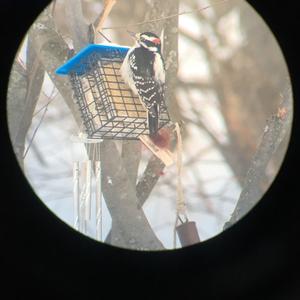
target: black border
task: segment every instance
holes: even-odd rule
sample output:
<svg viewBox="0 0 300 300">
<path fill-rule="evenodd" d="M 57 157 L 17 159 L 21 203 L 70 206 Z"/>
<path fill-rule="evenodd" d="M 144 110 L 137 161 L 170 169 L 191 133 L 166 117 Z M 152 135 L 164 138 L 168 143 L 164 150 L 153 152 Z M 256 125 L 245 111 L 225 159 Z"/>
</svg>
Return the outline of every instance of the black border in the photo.
<svg viewBox="0 0 300 300">
<path fill-rule="evenodd" d="M 105 298 L 103 293 L 109 293 L 111 300 L 119 292 L 126 296 L 150 299 L 161 298 L 163 292 L 158 289 L 169 290 L 166 299 L 175 298 L 192 299 L 192 295 L 198 299 L 274 299 L 300 299 L 299 266 L 300 249 L 297 242 L 300 232 L 299 203 L 296 186 L 298 166 L 299 140 L 298 134 L 299 118 L 299 57 L 300 50 L 297 42 L 300 25 L 296 1 L 277 2 L 269 0 L 248 1 L 262 16 L 273 31 L 280 44 L 286 58 L 292 79 L 295 102 L 295 115 L 292 136 L 287 156 L 275 181 L 260 203 L 238 224 L 219 236 L 204 243 L 200 246 L 195 246 L 176 251 L 148 253 L 128 251 L 99 244 L 78 234 L 49 212 L 33 193 L 17 164 L 8 138 L 5 111 L 5 105 L 7 82 L 11 64 L 18 46 L 32 21 L 49 1 L 43 0 L 2 0 L 0 5 L 1 21 L 0 27 L 2 44 L 0 48 L 1 68 L 1 145 L 0 149 L 1 165 L 1 195 L 0 208 L 2 224 L 0 228 L 1 250 L 1 270 L 4 276 L 5 283 L 3 287 L 11 286 L 8 299 L 22 299 L 43 297 L 53 295 L 60 299 L 63 295 L 74 296 L 85 295 L 84 299 L 90 299 L 94 292 L 100 299 Z"/>
</svg>

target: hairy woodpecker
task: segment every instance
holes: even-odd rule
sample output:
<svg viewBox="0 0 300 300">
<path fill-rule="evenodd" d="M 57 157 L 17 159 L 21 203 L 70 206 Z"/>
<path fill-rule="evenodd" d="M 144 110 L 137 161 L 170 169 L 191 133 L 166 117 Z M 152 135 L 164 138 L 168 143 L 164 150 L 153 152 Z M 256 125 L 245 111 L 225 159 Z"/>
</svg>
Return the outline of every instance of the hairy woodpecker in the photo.
<svg viewBox="0 0 300 300">
<path fill-rule="evenodd" d="M 121 73 L 124 80 L 135 94 L 138 95 L 141 102 L 148 113 L 148 124 L 150 136 L 154 136 L 158 129 L 159 125 L 159 118 L 160 106 L 164 97 L 165 73 L 164 61 L 161 52 L 161 39 L 155 34 L 150 32 L 136 33 L 128 32 L 133 36 L 136 41 L 135 45 L 128 51 L 121 68 Z"/>
</svg>

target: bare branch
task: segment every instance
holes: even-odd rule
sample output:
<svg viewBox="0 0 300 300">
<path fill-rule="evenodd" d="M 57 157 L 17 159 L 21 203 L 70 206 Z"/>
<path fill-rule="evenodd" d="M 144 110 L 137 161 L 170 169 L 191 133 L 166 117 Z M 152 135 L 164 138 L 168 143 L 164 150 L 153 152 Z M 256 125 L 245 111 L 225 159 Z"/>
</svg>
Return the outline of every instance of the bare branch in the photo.
<svg viewBox="0 0 300 300">
<path fill-rule="evenodd" d="M 27 58 L 26 70 L 16 62 L 14 63 L 10 78 L 10 81 L 8 93 L 8 117 L 10 132 L 14 149 L 20 165 L 23 168 L 23 158 L 26 134 L 31 124 L 33 113 L 40 95 L 44 77 L 44 68 L 40 63 L 32 46 L 32 34 L 29 34 L 27 48 L 28 57 Z"/>
<path fill-rule="evenodd" d="M 165 166 L 154 154 L 149 161 L 141 179 L 139 181 L 136 187 L 136 191 L 138 200 L 138 205 L 140 209 L 148 198 L 152 190 L 156 184 L 161 175 L 162 172 L 165 167 Z"/>
<path fill-rule="evenodd" d="M 178 81 L 178 85 L 186 89 L 198 89 L 202 91 L 203 90 L 211 90 L 213 88 L 211 84 L 211 83 L 199 81 L 183 81 L 179 79 Z"/>
<path fill-rule="evenodd" d="M 24 105 L 24 100 L 27 90 L 27 75 L 26 71 L 23 67 L 19 62 L 15 61 L 12 67 L 11 74 L 10 72 L 7 100 L 8 124 L 11 138 L 14 145 L 15 139 L 20 125 L 19 124 L 21 119 L 22 109 Z"/>
<path fill-rule="evenodd" d="M 43 121 L 47 111 L 48 107 L 48 104 L 45 108 L 41 118 L 40 119 L 40 120 L 34 131 L 27 147 L 26 151 L 24 153 L 23 158 L 24 160 L 32 144 L 37 132 L 41 125 Z"/>
<path fill-rule="evenodd" d="M 54 95 L 55 87 L 53 87 L 52 92 L 49 98 L 50 99 L 47 103 L 42 109 L 44 110 L 41 118 L 33 133 L 26 150 L 25 151 L 23 157 L 24 160 L 26 156 L 33 143 L 35 137 L 37 133 L 37 132 L 42 124 L 43 121 L 47 112 L 49 104 L 55 99 Z M 35 114 L 31 116 L 34 117 L 32 116 L 37 115 Z"/>
<path fill-rule="evenodd" d="M 121 25 L 112 27 L 105 27 L 101 30 L 109 30 L 115 29 L 113 30 L 121 29 L 123 30 L 129 27 L 138 27 L 142 25 L 146 25 L 153 24 L 163 21 L 169 20 L 170 19 L 177 18 L 182 15 L 190 14 L 201 11 L 205 10 L 219 4 L 224 4 L 222 3 L 229 1 L 227 0 L 221 0 L 221 1 L 214 3 L 211 5 L 209 5 L 199 8 L 189 11 L 178 12 L 176 13 L 172 13 L 167 16 L 164 17 L 154 18 L 145 21 L 132 24 Z M 116 0 L 112 0 L 114 1 Z"/>
<path fill-rule="evenodd" d="M 57 95 L 56 93 L 55 95 L 51 96 L 46 104 L 36 111 L 33 115 L 33 117 L 37 115 L 42 111 L 48 106 L 49 106 L 50 103 L 54 101 Z M 47 96 L 43 91 L 43 95 L 47 97 Z"/>
<path fill-rule="evenodd" d="M 173 122 L 180 122 L 182 118 L 178 104 L 176 100 L 176 90 L 178 82 L 177 78 L 178 66 L 178 16 L 175 18 L 165 20 L 164 27 L 163 52 L 165 62 L 166 74 L 166 86 L 165 99 L 168 110 L 170 117 Z M 177 14 L 179 10 L 179 0 L 174 0 L 170 2 L 165 11 L 166 14 Z"/>
<path fill-rule="evenodd" d="M 89 40 L 88 36 L 89 28 L 88 24 L 85 22 L 84 17 L 82 11 L 82 5 L 81 0 L 65 0 L 65 13 L 68 20 L 68 23 L 69 31 L 71 34 L 71 38 L 72 38 L 75 51 L 77 52 L 88 44 Z"/>
<path fill-rule="evenodd" d="M 95 42 L 98 42 L 98 32 L 101 32 L 105 21 L 110 13 L 113 7 L 116 3 L 118 1 L 114 0 L 105 0 L 104 3 L 104 7 L 102 12 L 98 18 L 95 21 L 93 25 L 95 33 Z"/>
<path fill-rule="evenodd" d="M 55 74 L 56 69 L 64 63 L 68 58 L 68 54 L 70 50 L 66 43 L 63 39 L 57 32 L 52 18 L 49 12 L 47 8 L 40 16 L 39 18 L 32 27 L 33 43 L 40 61 L 43 65 L 49 76 L 59 92 L 61 94 L 72 113 L 75 120 L 79 127 L 81 123 L 81 117 L 77 107 L 73 104 L 73 94 L 68 80 L 66 77 L 62 77 Z"/>
<path fill-rule="evenodd" d="M 121 155 L 123 163 L 124 168 L 127 170 L 128 177 L 135 188 L 137 178 L 138 168 L 141 157 L 141 145 L 140 141 L 133 141 L 127 140 L 129 141 L 123 141 L 122 146 L 122 153 Z"/>
<path fill-rule="evenodd" d="M 129 179 L 126 170 L 122 166 L 122 162 L 113 141 L 106 141 L 105 143 L 101 143 L 102 169 L 105 175 L 102 179 L 104 196 L 107 201 L 107 205 L 114 219 L 113 222 L 113 226 L 117 226 L 117 230 L 112 230 L 111 237 L 111 243 L 114 245 L 134 249 L 141 249 L 156 250 L 164 248 L 162 244 L 155 236 L 142 210 L 138 209 L 137 206 L 138 201 L 136 196 L 135 185 L 132 184 Z M 122 240 L 120 244 L 120 239 Z"/>
<path fill-rule="evenodd" d="M 292 117 L 292 96 L 290 86 L 285 91 L 283 100 L 276 113 L 272 115 L 271 119 L 267 123 L 260 143 L 258 147 L 246 176 L 241 194 L 235 209 L 229 221 L 224 225 L 224 229 L 226 229 L 238 221 L 259 201 L 262 196 L 261 189 L 258 188 L 266 175 L 265 172 L 268 164 L 287 134 L 289 135 L 290 133 Z"/>
</svg>

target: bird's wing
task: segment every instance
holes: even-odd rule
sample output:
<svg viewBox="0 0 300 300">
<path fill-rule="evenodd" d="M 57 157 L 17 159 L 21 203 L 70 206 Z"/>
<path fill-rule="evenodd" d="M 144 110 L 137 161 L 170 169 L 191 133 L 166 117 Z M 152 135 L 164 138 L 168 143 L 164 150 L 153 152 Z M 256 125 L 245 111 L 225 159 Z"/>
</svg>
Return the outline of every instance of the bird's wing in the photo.
<svg viewBox="0 0 300 300">
<path fill-rule="evenodd" d="M 137 90 L 141 100 L 148 110 L 149 110 L 156 104 L 160 105 L 163 99 L 164 95 L 164 84 L 159 82 L 154 79 L 153 63 L 146 63 L 152 60 L 145 60 L 147 59 L 144 55 L 139 55 L 139 53 L 132 53 L 129 57 L 132 72 L 132 76 Z M 137 66 L 142 66 L 138 70 Z"/>
</svg>

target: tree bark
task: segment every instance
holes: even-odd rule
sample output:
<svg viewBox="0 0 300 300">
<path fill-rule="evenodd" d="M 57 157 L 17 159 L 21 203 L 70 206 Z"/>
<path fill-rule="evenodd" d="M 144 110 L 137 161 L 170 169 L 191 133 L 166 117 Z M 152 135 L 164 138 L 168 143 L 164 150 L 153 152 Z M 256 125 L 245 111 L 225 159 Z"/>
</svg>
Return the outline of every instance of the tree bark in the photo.
<svg viewBox="0 0 300 300">
<path fill-rule="evenodd" d="M 178 73 L 178 15 L 177 17 L 166 19 L 164 22 L 164 29 L 163 50 L 163 54 L 165 62 L 166 74 L 166 86 L 165 99 L 168 110 L 170 117 L 173 122 L 180 122 L 182 118 L 178 104 L 176 100 L 176 92 L 178 84 L 177 71 Z M 172 0 L 167 3 L 164 15 L 168 16 L 170 15 L 174 15 L 179 13 L 179 0 Z"/>
<path fill-rule="evenodd" d="M 112 228 L 111 237 L 111 244 L 116 246 L 133 249 L 146 250 L 159 250 L 164 249 L 163 245 L 155 236 L 142 210 L 138 209 L 137 205 L 138 203 L 135 187 L 128 176 L 126 169 L 122 165 L 122 161 L 114 145 L 114 141 L 107 141 L 101 144 L 102 168 L 102 174 L 103 194 L 110 212 L 113 218 L 113 226 L 116 226 L 116 229 Z"/>
<path fill-rule="evenodd" d="M 290 88 L 286 88 L 284 95 L 284 98 L 277 111 L 277 112 L 272 115 L 270 120 L 266 124 L 262 138 L 248 170 L 239 199 L 229 221 L 224 226 L 224 230 L 231 226 L 242 218 L 260 199 L 263 195 L 259 187 L 266 176 L 266 169 L 273 155 L 275 155 L 277 150 L 285 137 L 290 135 L 292 117 L 293 113 L 292 108 L 292 97 Z"/>
<path fill-rule="evenodd" d="M 46 8 L 31 28 L 32 34 L 34 36 L 33 45 L 41 63 L 42 63 L 47 73 L 55 86 L 65 101 L 79 127 L 82 123 L 80 113 L 73 100 L 73 94 L 70 83 L 67 77 L 58 76 L 55 72 L 57 68 L 67 61 L 70 50 L 63 38 L 57 33 L 53 20 L 48 8 Z"/>
<path fill-rule="evenodd" d="M 13 148 L 19 163 L 22 169 L 24 168 L 23 162 L 23 158 L 25 147 L 25 142 L 26 136 L 32 122 L 33 115 L 37 102 L 39 98 L 44 78 L 44 68 L 40 63 L 33 47 L 32 46 L 32 33 L 28 37 L 27 54 L 28 52 L 26 68 L 25 70 L 18 62 L 14 62 L 10 78 L 10 82 L 8 92 L 8 97 L 7 101 L 8 105 L 8 122 Z"/>
<path fill-rule="evenodd" d="M 86 46 L 88 46 L 87 45 L 89 41 L 89 27 L 87 23 L 85 21 L 82 11 L 82 5 L 81 0 L 65 0 L 65 14 L 68 20 L 69 30 L 73 43 L 74 49 L 76 53 Z"/>
</svg>

